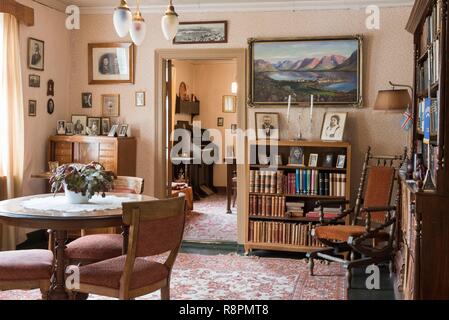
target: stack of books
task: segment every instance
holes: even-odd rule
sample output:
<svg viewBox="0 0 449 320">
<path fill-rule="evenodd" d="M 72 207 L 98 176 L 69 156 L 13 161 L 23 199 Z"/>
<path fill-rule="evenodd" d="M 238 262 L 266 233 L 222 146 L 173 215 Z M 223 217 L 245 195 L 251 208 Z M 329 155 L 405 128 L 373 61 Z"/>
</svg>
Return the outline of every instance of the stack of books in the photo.
<svg viewBox="0 0 449 320">
<path fill-rule="evenodd" d="M 325 207 L 324 209 L 323 207 L 324 219 L 332 219 L 339 215 L 341 213 L 339 208 L 329 208 Z M 320 211 L 318 210 L 314 211 L 311 211 L 306 214 L 307 219 L 308 218 L 319 219 Z"/>
<path fill-rule="evenodd" d="M 303 217 L 304 215 L 304 202 L 302 201 L 298 201 L 300 202 L 286 202 L 286 214 L 287 216 L 296 217 Z"/>
</svg>

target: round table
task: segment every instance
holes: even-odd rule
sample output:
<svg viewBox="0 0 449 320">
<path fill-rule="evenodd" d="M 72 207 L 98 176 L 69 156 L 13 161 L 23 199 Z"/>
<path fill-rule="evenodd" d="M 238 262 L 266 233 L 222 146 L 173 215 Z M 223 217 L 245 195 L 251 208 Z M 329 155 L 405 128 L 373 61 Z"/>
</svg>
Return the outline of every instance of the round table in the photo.
<svg viewBox="0 0 449 320">
<path fill-rule="evenodd" d="M 67 238 L 67 231 L 83 229 L 109 227 L 122 227 L 125 241 L 127 240 L 128 232 L 128 228 L 124 227 L 122 225 L 122 208 L 112 209 L 65 213 L 60 211 L 40 210 L 30 209 L 23 207 L 22 203 L 27 200 L 38 198 L 53 197 L 53 194 L 42 194 L 0 201 L 0 223 L 20 227 L 40 229 L 52 229 L 55 233 L 55 262 L 56 266 L 52 284 L 49 295 L 49 299 L 69 299 L 65 289 L 65 276 L 64 276 L 66 265 L 65 253 Z M 151 196 L 131 194 L 115 193 L 106 193 L 111 196 L 130 198 L 134 201 L 152 201 L 157 199 Z M 57 197 L 65 196 L 62 194 L 56 194 Z"/>
</svg>

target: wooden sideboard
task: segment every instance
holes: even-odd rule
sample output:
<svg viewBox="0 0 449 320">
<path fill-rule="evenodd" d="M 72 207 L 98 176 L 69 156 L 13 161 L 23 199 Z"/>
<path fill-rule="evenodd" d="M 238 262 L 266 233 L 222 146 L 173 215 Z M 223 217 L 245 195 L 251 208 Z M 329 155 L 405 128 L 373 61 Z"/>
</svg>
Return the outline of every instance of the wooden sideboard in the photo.
<svg viewBox="0 0 449 320">
<path fill-rule="evenodd" d="M 101 163 L 106 169 L 113 172 L 117 175 L 126 176 L 136 176 L 136 139 L 133 137 L 118 137 L 96 136 L 50 136 L 48 143 L 48 153 L 47 157 L 48 161 L 58 161 L 60 165 L 67 163 L 87 163 L 94 161 Z"/>
</svg>

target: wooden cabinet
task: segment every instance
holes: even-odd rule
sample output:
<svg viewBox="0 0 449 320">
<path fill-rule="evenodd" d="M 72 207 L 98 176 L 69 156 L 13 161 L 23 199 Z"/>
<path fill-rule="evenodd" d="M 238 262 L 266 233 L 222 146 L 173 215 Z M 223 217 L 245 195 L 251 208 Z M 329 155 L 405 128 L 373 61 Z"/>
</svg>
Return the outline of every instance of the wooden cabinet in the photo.
<svg viewBox="0 0 449 320">
<path fill-rule="evenodd" d="M 117 175 L 128 176 L 136 176 L 136 142 L 135 138 L 131 137 L 130 138 L 97 136 L 50 136 L 48 146 L 48 161 L 57 161 L 61 164 L 70 163 L 88 163 L 92 161 L 96 161 L 102 164 L 106 170 L 110 170 Z"/>
</svg>

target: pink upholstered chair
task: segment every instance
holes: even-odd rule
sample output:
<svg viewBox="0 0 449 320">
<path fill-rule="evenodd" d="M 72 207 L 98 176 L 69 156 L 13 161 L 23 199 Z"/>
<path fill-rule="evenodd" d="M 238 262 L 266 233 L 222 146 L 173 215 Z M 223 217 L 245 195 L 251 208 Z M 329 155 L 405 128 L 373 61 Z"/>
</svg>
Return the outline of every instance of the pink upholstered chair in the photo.
<svg viewBox="0 0 449 320">
<path fill-rule="evenodd" d="M 124 237 L 120 234 L 116 234 L 115 229 L 109 230 L 112 228 L 104 228 L 102 229 L 94 229 L 82 230 L 82 237 L 70 242 L 67 246 L 65 253 L 70 263 L 76 263 L 86 264 L 104 260 L 122 255 L 124 252 Z M 132 177 L 118 176 L 114 181 L 114 192 L 123 193 L 130 193 L 139 194 L 143 193 L 144 179 L 136 177 Z"/>
<path fill-rule="evenodd" d="M 35 249 L 31 250 L 24 250 L 6 251 L 0 252 L 0 291 L 4 290 L 25 289 L 33 289 L 40 288 L 42 295 L 42 299 L 47 299 L 51 283 L 51 278 L 53 271 L 53 253 L 49 250 L 44 250 Z"/>
<path fill-rule="evenodd" d="M 130 226 L 130 233 L 127 254 L 103 261 L 79 267 L 80 277 L 80 288 L 72 291 L 77 292 L 98 294 L 128 300 L 161 289 L 161 299 L 170 299 L 170 279 L 172 268 L 182 241 L 185 219 L 184 211 L 185 199 L 183 195 L 181 197 L 155 201 L 123 203 L 123 223 Z M 151 256 L 162 254 L 170 252 L 165 262 L 161 263 L 154 261 Z"/>
</svg>

